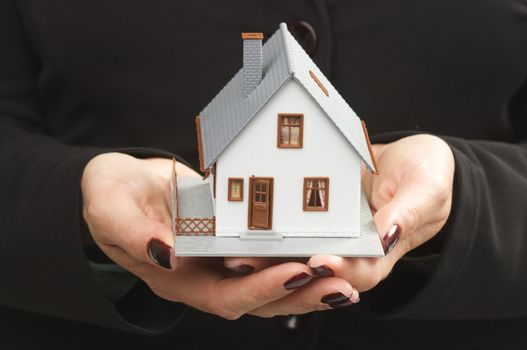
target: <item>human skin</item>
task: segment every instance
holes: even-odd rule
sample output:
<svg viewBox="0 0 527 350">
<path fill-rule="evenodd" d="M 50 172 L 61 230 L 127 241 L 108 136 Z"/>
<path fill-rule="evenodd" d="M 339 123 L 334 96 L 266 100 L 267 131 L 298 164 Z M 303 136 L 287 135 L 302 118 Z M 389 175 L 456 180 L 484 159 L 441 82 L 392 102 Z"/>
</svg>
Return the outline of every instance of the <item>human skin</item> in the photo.
<svg viewBox="0 0 527 350">
<path fill-rule="evenodd" d="M 329 255 L 312 256 L 308 261 L 243 257 L 227 258 L 176 258 L 173 253 L 174 238 L 171 229 L 169 206 L 169 179 L 173 162 L 166 159 L 138 159 L 119 153 L 102 154 L 91 160 L 85 168 L 81 184 L 83 196 L 83 215 L 95 242 L 108 257 L 146 282 L 155 294 L 165 299 L 184 303 L 206 312 L 213 313 L 227 319 L 235 319 L 246 313 L 268 318 L 277 315 L 298 314 L 350 305 L 359 301 L 359 292 L 371 289 L 387 276 L 397 261 L 406 253 L 430 239 L 443 227 L 451 210 L 454 167 L 453 155 L 448 145 L 439 138 L 429 135 L 415 135 L 389 144 L 373 146 L 380 174 L 374 175 L 362 171 L 363 186 L 374 215 L 374 222 L 389 253 L 383 258 L 345 258 Z M 178 162 L 177 171 L 179 175 L 200 176 Z M 388 241 L 387 232 L 392 232 Z"/>
</svg>

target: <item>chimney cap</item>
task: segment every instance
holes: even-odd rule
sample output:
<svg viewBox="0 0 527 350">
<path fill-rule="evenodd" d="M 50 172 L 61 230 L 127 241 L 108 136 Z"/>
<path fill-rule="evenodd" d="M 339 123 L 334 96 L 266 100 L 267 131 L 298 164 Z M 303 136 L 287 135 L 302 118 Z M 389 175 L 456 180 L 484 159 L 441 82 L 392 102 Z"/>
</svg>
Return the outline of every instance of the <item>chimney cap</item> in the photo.
<svg viewBox="0 0 527 350">
<path fill-rule="evenodd" d="M 263 33 L 259 32 L 243 32 L 242 35 L 242 39 L 247 40 L 263 40 Z"/>
</svg>

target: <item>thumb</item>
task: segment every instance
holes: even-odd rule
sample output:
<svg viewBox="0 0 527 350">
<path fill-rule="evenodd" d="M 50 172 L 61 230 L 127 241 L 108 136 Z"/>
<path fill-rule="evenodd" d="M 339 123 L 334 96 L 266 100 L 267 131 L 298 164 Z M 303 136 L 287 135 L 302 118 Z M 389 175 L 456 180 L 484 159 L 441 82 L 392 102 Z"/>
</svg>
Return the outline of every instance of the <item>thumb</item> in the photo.
<svg viewBox="0 0 527 350">
<path fill-rule="evenodd" d="M 418 179 L 413 178 L 399 184 L 397 191 L 394 197 L 380 208 L 374 215 L 374 221 L 380 235 L 386 254 L 390 251 L 402 237 L 408 245 L 416 246 L 425 241 L 432 232 L 431 228 L 440 216 L 442 199 L 440 191 L 435 188 Z M 416 236 L 410 234 L 418 230 L 420 234 Z M 404 254 L 407 253 L 402 250 L 397 252 Z"/>
<path fill-rule="evenodd" d="M 392 250 L 399 240 L 402 232 L 412 232 L 417 227 L 419 219 L 416 210 L 412 204 L 404 201 L 394 199 L 381 207 L 374 215 L 374 222 L 380 237 L 385 254 L 388 254 Z"/>
<path fill-rule="evenodd" d="M 177 259 L 174 252 L 174 239 L 172 230 L 159 222 L 151 221 L 146 224 L 145 231 L 147 233 L 151 233 L 146 235 L 145 240 L 148 239 L 148 241 L 145 245 L 144 242 L 139 242 L 137 253 L 143 258 L 144 247 L 146 247 L 146 251 L 151 262 L 166 269 L 174 269 L 177 265 Z"/>
<path fill-rule="evenodd" d="M 116 246 L 137 261 L 162 267 L 166 269 L 175 269 L 177 260 L 174 254 L 174 238 L 171 227 L 166 223 L 147 217 L 141 209 L 131 203 L 124 203 L 122 204 L 113 206 L 111 215 L 104 215 L 105 219 L 99 217 L 99 227 L 103 228 L 98 233 L 99 242 L 110 247 Z"/>
<path fill-rule="evenodd" d="M 174 238 L 171 228 L 160 222 L 146 218 L 131 220 L 127 229 L 123 230 L 122 236 L 118 245 L 126 251 L 130 256 L 139 261 L 160 266 L 166 269 L 175 269 L 177 260 L 174 254 Z"/>
</svg>

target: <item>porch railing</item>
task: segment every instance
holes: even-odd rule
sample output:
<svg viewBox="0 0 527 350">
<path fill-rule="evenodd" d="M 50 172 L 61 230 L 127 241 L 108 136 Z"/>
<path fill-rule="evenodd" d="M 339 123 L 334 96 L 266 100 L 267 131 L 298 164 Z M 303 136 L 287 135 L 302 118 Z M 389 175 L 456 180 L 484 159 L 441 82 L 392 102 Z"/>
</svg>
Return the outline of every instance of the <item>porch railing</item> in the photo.
<svg viewBox="0 0 527 350">
<path fill-rule="evenodd" d="M 206 218 L 176 218 L 175 223 L 176 235 L 215 235 L 215 217 L 208 217 Z"/>
</svg>

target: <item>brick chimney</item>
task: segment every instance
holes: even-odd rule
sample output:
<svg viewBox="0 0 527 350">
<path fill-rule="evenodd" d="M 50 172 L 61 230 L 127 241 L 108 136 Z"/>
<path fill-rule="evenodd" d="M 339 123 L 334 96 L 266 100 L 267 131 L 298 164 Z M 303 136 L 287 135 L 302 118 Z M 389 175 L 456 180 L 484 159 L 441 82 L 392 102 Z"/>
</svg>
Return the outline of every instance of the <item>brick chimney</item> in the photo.
<svg viewBox="0 0 527 350">
<path fill-rule="evenodd" d="M 251 94 L 253 91 L 261 81 L 263 73 L 262 72 L 262 47 L 263 33 L 242 33 L 243 45 L 243 92 L 245 97 Z"/>
</svg>

